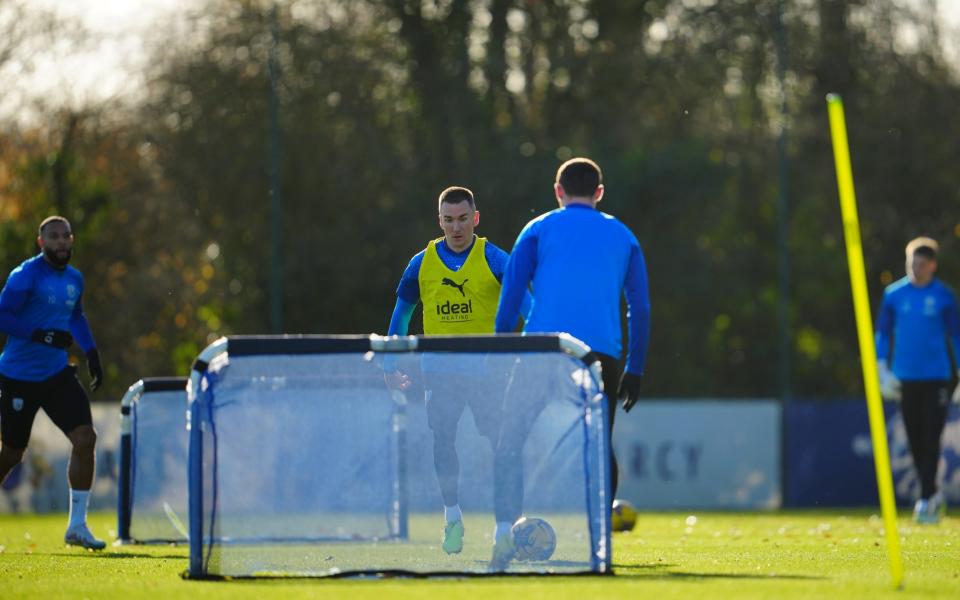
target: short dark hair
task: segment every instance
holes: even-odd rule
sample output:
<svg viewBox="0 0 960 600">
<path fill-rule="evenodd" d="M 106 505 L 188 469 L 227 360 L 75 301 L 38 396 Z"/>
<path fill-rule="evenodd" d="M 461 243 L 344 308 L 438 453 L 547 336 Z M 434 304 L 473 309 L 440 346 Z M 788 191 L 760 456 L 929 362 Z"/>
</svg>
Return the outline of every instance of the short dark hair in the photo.
<svg viewBox="0 0 960 600">
<path fill-rule="evenodd" d="M 450 186 L 442 191 L 439 196 L 438 205 L 438 211 L 443 203 L 457 204 L 465 201 L 469 203 L 471 209 L 476 209 L 475 199 L 472 191 L 467 188 L 459 186 Z"/>
<path fill-rule="evenodd" d="M 560 184 L 568 196 L 583 197 L 592 196 L 602 183 L 602 173 L 600 167 L 592 160 L 582 157 L 577 157 L 566 161 L 559 168 L 556 175 L 556 183 Z"/>
<path fill-rule="evenodd" d="M 906 255 L 909 257 L 915 254 L 934 260 L 936 259 L 939 248 L 938 243 L 932 238 L 922 236 L 914 239 L 909 242 L 906 247 Z"/>
<path fill-rule="evenodd" d="M 72 227 L 68 220 L 64 217 L 58 215 L 54 215 L 46 218 L 42 221 L 38 229 L 39 235 L 42 235 L 45 227 L 49 224 L 53 222 L 60 222 L 64 224 L 72 234 Z"/>
</svg>

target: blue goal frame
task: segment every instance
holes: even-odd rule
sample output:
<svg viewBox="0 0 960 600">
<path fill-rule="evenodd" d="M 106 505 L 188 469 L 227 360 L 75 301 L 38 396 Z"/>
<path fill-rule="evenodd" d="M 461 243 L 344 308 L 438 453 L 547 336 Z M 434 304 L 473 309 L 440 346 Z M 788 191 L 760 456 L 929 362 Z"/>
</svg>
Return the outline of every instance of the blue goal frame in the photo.
<svg viewBox="0 0 960 600">
<path fill-rule="evenodd" d="M 175 536 L 139 539 L 132 536 L 131 527 L 134 517 L 134 507 L 136 496 L 137 446 L 137 408 L 145 395 L 155 392 L 184 392 L 184 403 L 170 409 L 184 415 L 182 432 L 186 435 L 186 387 L 189 379 L 183 377 L 147 377 L 139 380 L 129 387 L 122 399 L 120 408 L 121 432 L 119 444 L 118 501 L 117 505 L 118 525 L 118 539 L 122 544 L 135 543 L 186 543 L 187 536 Z M 187 507 L 176 507 L 183 509 Z"/>
<path fill-rule="evenodd" d="M 560 352 L 583 361 L 598 389 L 602 392 L 602 378 L 599 361 L 585 344 L 566 334 L 499 334 L 495 335 L 459 336 L 300 335 L 266 336 L 235 336 L 220 338 L 203 350 L 194 363 L 187 387 L 189 446 L 188 466 L 190 557 L 188 570 L 184 575 L 189 578 L 222 578 L 208 573 L 203 542 L 231 544 L 240 540 L 213 540 L 213 518 L 210 531 L 204 532 L 204 431 L 216 439 L 214 424 L 207 413 L 211 410 L 210 399 L 206 398 L 209 384 L 205 379 L 212 362 L 223 356 L 395 353 L 425 352 L 528 353 Z M 608 460 L 610 440 L 605 425 L 594 450 L 601 459 L 596 492 L 600 505 L 587 497 L 590 512 L 599 516 L 598 524 L 590 527 L 590 570 L 567 574 L 612 574 L 610 514 L 610 465 Z M 404 459 L 397 460 L 397 479 L 394 490 L 391 538 L 405 540 L 408 531 L 405 480 L 402 472 Z M 451 576 L 450 572 L 430 573 L 374 570 L 338 573 L 332 576 Z M 404 442 L 403 414 L 399 413 L 396 420 L 397 445 L 402 457 Z M 605 394 L 593 414 L 606 423 L 607 399 Z M 277 542 L 277 540 L 241 540 L 248 543 Z M 463 576 L 482 576 L 488 573 L 463 572 Z M 314 541 L 306 538 L 291 541 Z M 505 573 L 490 573 L 499 577 Z"/>
</svg>

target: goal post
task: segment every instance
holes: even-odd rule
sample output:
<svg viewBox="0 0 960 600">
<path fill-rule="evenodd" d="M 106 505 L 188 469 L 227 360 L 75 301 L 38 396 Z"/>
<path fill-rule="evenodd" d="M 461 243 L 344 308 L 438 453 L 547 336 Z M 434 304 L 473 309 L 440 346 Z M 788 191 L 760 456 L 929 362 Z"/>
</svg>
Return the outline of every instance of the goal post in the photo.
<svg viewBox="0 0 960 600">
<path fill-rule="evenodd" d="M 599 364 L 586 346 L 568 335 L 425 336 L 243 336 L 222 338 L 206 348 L 195 362 L 188 386 L 190 578 L 382 575 L 475 575 L 489 573 L 495 518 L 507 495 L 494 465 L 505 450 L 500 438 L 510 438 L 523 480 L 522 489 L 512 491 L 524 515 L 545 520 L 555 533 L 555 548 L 547 559 L 511 562 L 506 573 L 610 573 L 609 486 L 609 443 Z M 445 506 L 452 483 L 466 531 L 462 551 L 448 554 L 441 547 Z M 403 385 L 387 385 L 396 372 L 403 374 Z M 442 476 L 448 466 L 456 462 L 456 477 Z M 500 436 L 507 429 L 520 435 Z"/>
<path fill-rule="evenodd" d="M 185 523 L 187 516 L 187 482 L 185 465 L 187 460 L 186 391 L 187 379 L 182 377 L 152 377 L 141 379 L 129 387 L 122 399 L 120 411 L 121 426 L 118 483 L 118 539 L 123 543 L 186 543 L 187 534 Z"/>
</svg>

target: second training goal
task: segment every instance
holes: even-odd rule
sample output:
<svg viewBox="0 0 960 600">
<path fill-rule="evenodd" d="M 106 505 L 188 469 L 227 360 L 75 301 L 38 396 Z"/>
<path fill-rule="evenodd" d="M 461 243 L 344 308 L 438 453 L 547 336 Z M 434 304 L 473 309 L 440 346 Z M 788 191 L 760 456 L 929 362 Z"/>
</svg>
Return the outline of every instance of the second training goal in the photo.
<svg viewBox="0 0 960 600">
<path fill-rule="evenodd" d="M 187 481 L 186 378 L 166 377 L 142 378 L 129 387 L 121 402 L 120 461 L 118 483 L 118 538 L 125 543 L 167 543 L 187 541 Z"/>
</svg>

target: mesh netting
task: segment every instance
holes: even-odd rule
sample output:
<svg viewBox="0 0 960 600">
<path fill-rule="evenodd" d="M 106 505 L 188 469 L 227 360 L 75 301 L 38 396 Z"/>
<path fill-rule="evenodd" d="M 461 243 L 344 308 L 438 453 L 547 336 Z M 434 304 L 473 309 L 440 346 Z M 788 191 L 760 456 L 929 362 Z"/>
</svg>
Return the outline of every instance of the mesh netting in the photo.
<svg viewBox="0 0 960 600">
<path fill-rule="evenodd" d="M 162 380 L 146 380 L 134 391 L 132 400 L 129 404 L 129 430 L 121 437 L 121 490 L 118 514 L 120 521 L 120 537 L 126 541 L 149 542 L 185 542 L 187 538 L 187 472 L 186 468 L 188 441 L 186 426 L 186 379 L 166 379 Z"/>
<path fill-rule="evenodd" d="M 243 354 L 223 352 L 210 362 L 191 401 L 191 576 L 313 576 L 399 572 L 414 574 L 489 572 L 496 520 L 512 522 L 524 514 L 545 520 L 556 534 L 556 549 L 546 561 L 510 561 L 505 571 L 554 573 L 603 572 L 609 569 L 606 497 L 608 472 L 602 400 L 596 377 L 582 360 L 561 352 L 469 352 L 468 338 L 463 352 L 282 354 L 275 346 L 268 355 L 246 348 Z M 465 532 L 461 552 L 449 555 L 442 547 L 445 504 L 460 504 Z M 402 392 L 385 385 L 384 357 L 388 374 L 399 370 L 410 384 Z"/>
</svg>

